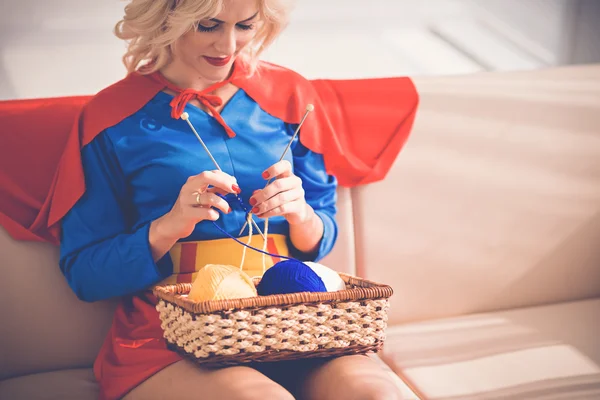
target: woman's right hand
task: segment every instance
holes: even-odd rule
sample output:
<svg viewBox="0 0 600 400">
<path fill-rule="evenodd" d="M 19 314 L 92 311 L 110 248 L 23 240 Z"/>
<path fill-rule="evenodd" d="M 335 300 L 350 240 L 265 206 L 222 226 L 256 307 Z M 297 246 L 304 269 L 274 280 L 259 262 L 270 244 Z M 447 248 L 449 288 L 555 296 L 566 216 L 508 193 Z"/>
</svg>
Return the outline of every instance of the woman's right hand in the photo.
<svg viewBox="0 0 600 400">
<path fill-rule="evenodd" d="M 229 193 L 239 194 L 241 191 L 235 178 L 219 170 L 202 172 L 201 174 L 190 177 L 182 187 L 177 200 L 169 212 L 151 223 L 149 240 L 154 260 L 161 259 L 179 239 L 189 236 L 193 231 L 197 223 L 205 220 L 216 221 L 219 217 L 218 209 L 224 213 L 232 212 L 229 204 L 217 194 L 223 195 Z"/>
</svg>

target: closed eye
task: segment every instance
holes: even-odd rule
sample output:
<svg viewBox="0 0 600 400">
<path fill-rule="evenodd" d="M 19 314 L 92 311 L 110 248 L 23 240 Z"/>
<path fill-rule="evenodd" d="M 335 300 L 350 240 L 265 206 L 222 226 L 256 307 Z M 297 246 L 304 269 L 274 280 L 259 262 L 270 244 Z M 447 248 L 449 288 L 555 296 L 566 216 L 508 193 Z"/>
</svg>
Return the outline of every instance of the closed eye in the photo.
<svg viewBox="0 0 600 400">
<path fill-rule="evenodd" d="M 254 24 L 244 25 L 246 24 L 238 24 L 236 25 L 239 29 L 243 30 L 247 30 L 246 31 L 254 29 Z"/>
<path fill-rule="evenodd" d="M 206 26 L 199 24 L 198 23 L 197 30 L 201 32 L 211 32 L 216 30 L 219 26 L 219 24 L 216 24 L 212 26 Z"/>
<path fill-rule="evenodd" d="M 256 25 L 252 22 L 260 14 L 257 11 L 255 14 L 248 18 L 244 20 L 237 23 L 236 26 L 239 30 L 248 31 L 254 29 Z M 212 32 L 218 29 L 220 25 L 224 24 L 224 21 L 220 20 L 216 18 L 212 18 L 208 21 L 215 23 L 215 25 L 211 25 L 209 26 L 198 23 L 197 30 L 203 32 Z"/>
<path fill-rule="evenodd" d="M 207 26 L 200 24 L 198 24 L 197 30 L 201 32 L 212 32 L 217 30 L 221 24 L 216 24 L 212 26 Z M 236 24 L 236 27 L 241 30 L 245 31 L 249 31 L 253 29 L 254 29 L 255 25 L 253 24 L 245 25 L 247 24 Z"/>
</svg>

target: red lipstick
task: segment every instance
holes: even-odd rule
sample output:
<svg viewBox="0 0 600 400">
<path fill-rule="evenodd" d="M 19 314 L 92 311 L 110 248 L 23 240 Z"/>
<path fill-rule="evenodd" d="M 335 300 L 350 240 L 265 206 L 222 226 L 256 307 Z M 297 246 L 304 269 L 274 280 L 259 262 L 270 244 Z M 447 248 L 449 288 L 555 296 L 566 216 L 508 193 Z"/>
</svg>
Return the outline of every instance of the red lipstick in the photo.
<svg viewBox="0 0 600 400">
<path fill-rule="evenodd" d="M 210 64 L 214 66 L 224 66 L 229 63 L 232 57 L 231 56 L 220 58 L 215 58 L 206 56 L 202 57 Z"/>
</svg>

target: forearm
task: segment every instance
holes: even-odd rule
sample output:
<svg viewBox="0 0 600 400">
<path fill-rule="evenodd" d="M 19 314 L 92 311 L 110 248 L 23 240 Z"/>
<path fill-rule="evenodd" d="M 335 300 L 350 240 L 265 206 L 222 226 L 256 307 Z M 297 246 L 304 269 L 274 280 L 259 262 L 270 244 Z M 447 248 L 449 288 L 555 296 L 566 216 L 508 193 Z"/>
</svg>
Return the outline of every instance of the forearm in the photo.
<svg viewBox="0 0 600 400">
<path fill-rule="evenodd" d="M 290 224 L 290 239 L 295 248 L 304 253 L 310 254 L 315 252 L 319 249 L 319 245 L 324 233 L 324 223 L 311 206 L 307 204 L 307 218 L 303 222 L 296 224 Z"/>
<path fill-rule="evenodd" d="M 157 263 L 153 261 L 148 241 L 149 227 L 146 225 L 135 232 L 128 234 L 121 234 L 70 254 L 64 255 L 61 259 L 60 266 L 70 285 L 79 298 L 85 301 L 95 301 L 129 294 L 147 288 L 169 275 L 170 263 Z"/>
<path fill-rule="evenodd" d="M 168 253 L 178 240 L 175 236 L 169 233 L 165 227 L 165 215 L 164 217 L 159 218 L 151 223 L 149 231 L 149 244 L 153 259 L 155 262 L 161 259 L 164 255 Z"/>
</svg>

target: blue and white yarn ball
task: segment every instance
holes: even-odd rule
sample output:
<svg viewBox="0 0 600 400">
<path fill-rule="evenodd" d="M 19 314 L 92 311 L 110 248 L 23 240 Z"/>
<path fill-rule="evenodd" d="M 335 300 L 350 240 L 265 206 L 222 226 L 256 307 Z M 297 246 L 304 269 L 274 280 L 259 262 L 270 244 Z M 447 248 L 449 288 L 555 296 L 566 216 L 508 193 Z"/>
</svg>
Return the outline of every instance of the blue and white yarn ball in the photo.
<svg viewBox="0 0 600 400">
<path fill-rule="evenodd" d="M 264 296 L 278 294 L 286 294 L 304 292 L 328 292 L 346 289 L 344 282 L 336 272 L 320 264 L 309 262 L 301 262 L 293 259 L 279 262 L 266 271 L 257 287 L 257 291 L 259 295 Z"/>
</svg>

